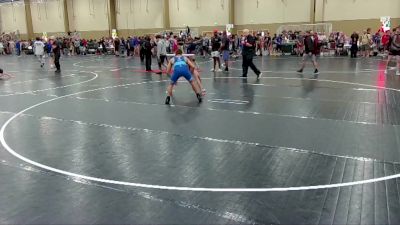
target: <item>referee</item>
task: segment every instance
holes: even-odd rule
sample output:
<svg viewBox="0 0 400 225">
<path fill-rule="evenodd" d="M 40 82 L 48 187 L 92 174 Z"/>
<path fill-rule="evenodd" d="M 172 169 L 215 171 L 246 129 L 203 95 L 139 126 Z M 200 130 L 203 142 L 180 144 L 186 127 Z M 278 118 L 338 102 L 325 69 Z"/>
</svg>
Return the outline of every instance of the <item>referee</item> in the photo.
<svg viewBox="0 0 400 225">
<path fill-rule="evenodd" d="M 256 43 L 255 38 L 251 35 L 249 33 L 249 29 L 244 29 L 243 32 L 242 44 L 243 48 L 242 52 L 243 60 L 242 69 L 243 67 L 243 73 L 242 77 L 247 77 L 248 69 L 249 66 L 254 72 L 257 76 L 257 80 L 258 79 L 262 76 L 262 74 L 253 63 L 253 58 L 255 54 Z"/>
</svg>

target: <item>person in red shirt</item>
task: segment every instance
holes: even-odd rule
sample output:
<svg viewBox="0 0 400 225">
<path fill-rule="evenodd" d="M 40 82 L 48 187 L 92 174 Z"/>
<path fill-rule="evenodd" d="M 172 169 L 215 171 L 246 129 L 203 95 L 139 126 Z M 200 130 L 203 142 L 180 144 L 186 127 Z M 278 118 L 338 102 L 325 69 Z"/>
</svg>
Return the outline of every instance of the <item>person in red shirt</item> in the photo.
<svg viewBox="0 0 400 225">
<path fill-rule="evenodd" d="M 390 38 L 390 30 L 386 31 L 384 35 L 382 37 L 381 42 L 385 52 L 386 51 L 388 50 L 388 46 Z"/>
<path fill-rule="evenodd" d="M 306 62 L 308 58 L 311 58 L 312 62 L 314 66 L 314 73 L 315 75 L 319 74 L 318 68 L 318 64 L 316 60 L 316 56 L 318 55 L 320 51 L 319 46 L 318 35 L 312 31 L 307 31 L 306 34 L 304 41 L 305 49 L 305 54 L 303 54 L 302 66 L 301 67 L 297 72 L 299 73 L 303 73 L 303 69 L 305 68 Z"/>
</svg>

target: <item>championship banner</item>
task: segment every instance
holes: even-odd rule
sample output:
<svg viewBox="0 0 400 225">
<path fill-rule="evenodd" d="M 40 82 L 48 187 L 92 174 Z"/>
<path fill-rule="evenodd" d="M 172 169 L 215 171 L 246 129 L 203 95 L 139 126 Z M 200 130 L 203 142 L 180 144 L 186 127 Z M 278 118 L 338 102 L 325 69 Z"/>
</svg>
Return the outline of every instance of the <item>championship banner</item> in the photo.
<svg viewBox="0 0 400 225">
<path fill-rule="evenodd" d="M 231 35 L 232 31 L 234 27 L 234 25 L 232 24 L 226 24 L 226 31 L 228 36 Z"/>
<path fill-rule="evenodd" d="M 117 32 L 117 30 L 116 29 L 112 29 L 112 38 L 114 39 L 118 37 Z"/>
<path fill-rule="evenodd" d="M 380 20 L 381 24 L 381 29 L 383 32 L 387 32 L 386 31 L 391 29 L 391 17 L 389 16 L 383 16 L 383 18 L 382 16 Z"/>
<path fill-rule="evenodd" d="M 47 41 L 48 39 L 48 37 L 47 32 L 43 32 L 42 37 L 43 40 Z"/>
</svg>

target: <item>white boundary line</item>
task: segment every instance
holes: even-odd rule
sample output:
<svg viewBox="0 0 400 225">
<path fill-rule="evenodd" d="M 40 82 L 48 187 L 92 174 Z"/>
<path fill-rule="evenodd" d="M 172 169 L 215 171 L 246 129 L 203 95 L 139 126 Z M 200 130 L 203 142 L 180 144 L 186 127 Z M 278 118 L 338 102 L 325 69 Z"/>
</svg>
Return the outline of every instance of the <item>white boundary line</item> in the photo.
<svg viewBox="0 0 400 225">
<path fill-rule="evenodd" d="M 54 75 L 52 76 L 46 76 L 45 78 L 35 79 L 27 80 L 17 81 L 2 85 L 6 87 L 13 86 L 20 84 L 23 84 L 33 82 L 44 80 L 48 80 L 49 78 L 54 77 Z M 69 74 L 71 75 L 66 75 L 62 76 L 63 78 L 66 77 L 73 77 L 77 75 L 75 74 Z"/>
<path fill-rule="evenodd" d="M 94 75 L 94 77 L 88 80 L 72 84 L 68 85 L 51 88 L 36 90 L 23 92 L 8 94 L 4 95 L 0 95 L 0 97 L 4 97 L 20 95 L 35 93 L 40 92 L 51 90 L 54 90 L 69 87 L 78 85 L 92 81 L 98 78 L 98 74 L 93 72 L 80 71 L 77 73 L 90 73 Z M 69 76 L 71 76 L 70 74 Z"/>
<path fill-rule="evenodd" d="M 358 74 L 376 72 L 383 72 L 386 70 L 375 70 L 371 69 L 371 70 L 350 71 L 331 71 L 333 70 L 327 71 L 320 71 L 320 75 L 321 73 L 330 74 Z M 290 71 L 275 71 L 267 70 L 265 71 L 261 71 L 259 72 L 268 73 L 285 74 L 299 74 L 296 70 Z M 229 69 L 241 71 L 242 69 L 237 68 L 233 67 L 229 67 Z M 389 69 L 387 70 L 392 70 L 390 69 Z M 307 74 L 305 73 L 304 73 L 302 74 Z"/>
<path fill-rule="evenodd" d="M 0 141 L 4 148 L 11 154 L 17 158 L 27 163 L 49 171 L 76 178 L 97 182 L 104 183 L 127 186 L 143 188 L 163 190 L 181 191 L 204 192 L 276 192 L 299 191 L 314 190 L 345 187 L 357 185 L 369 184 L 394 179 L 400 178 L 400 174 L 396 174 L 372 179 L 357 181 L 324 185 L 290 187 L 264 188 L 214 188 L 192 187 L 188 187 L 168 186 L 137 183 L 120 181 L 100 178 L 83 175 L 62 170 L 36 162 L 21 155 L 14 151 L 7 143 L 4 136 L 6 129 L 10 123 L 22 114 L 36 107 L 61 99 L 80 94 L 121 87 L 131 86 L 149 83 L 154 83 L 167 82 L 168 80 L 163 81 L 152 81 L 119 85 L 100 88 L 79 92 L 58 97 L 35 104 L 19 112 L 14 115 L 4 123 L 0 130 Z M 328 82 L 348 84 L 391 90 L 400 92 L 400 89 L 386 88 L 356 83 L 328 80 L 317 80 L 320 82 Z M 304 80 L 300 78 L 264 77 L 263 79 L 272 79 L 295 80 Z M 217 79 L 244 79 L 239 77 L 220 77 Z M 215 79 L 213 78 L 202 78 L 205 79 Z"/>
</svg>

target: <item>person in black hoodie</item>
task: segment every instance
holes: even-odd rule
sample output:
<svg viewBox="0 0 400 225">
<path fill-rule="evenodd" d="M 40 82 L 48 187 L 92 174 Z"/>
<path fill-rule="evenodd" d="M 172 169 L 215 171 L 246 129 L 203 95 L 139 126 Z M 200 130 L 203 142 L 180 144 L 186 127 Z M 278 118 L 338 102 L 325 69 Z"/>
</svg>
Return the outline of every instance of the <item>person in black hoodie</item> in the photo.
<svg viewBox="0 0 400 225">
<path fill-rule="evenodd" d="M 144 43 L 145 41 L 143 37 L 139 37 L 139 50 L 140 60 L 142 64 L 144 61 L 145 56 Z"/>
<path fill-rule="evenodd" d="M 56 40 L 54 40 L 52 45 L 53 51 L 54 63 L 57 70 L 54 72 L 59 73 L 61 72 L 60 63 L 61 51 L 61 47 L 60 43 Z"/>
<path fill-rule="evenodd" d="M 359 35 L 354 31 L 352 35 L 351 36 L 351 58 L 357 58 L 358 46 Z"/>
<path fill-rule="evenodd" d="M 146 71 L 149 72 L 151 71 L 152 53 L 152 47 L 153 47 L 150 41 L 150 37 L 148 36 L 147 35 L 144 41 L 143 48 L 144 46 L 143 52 L 144 50 L 145 59 Z"/>
<path fill-rule="evenodd" d="M 242 69 L 243 67 L 243 73 L 242 77 L 247 77 L 248 70 L 249 66 L 254 72 L 257 76 L 257 79 L 260 79 L 262 75 L 261 71 L 255 66 L 253 62 L 253 58 L 255 54 L 256 45 L 256 41 L 254 37 L 250 33 L 248 29 L 243 30 L 243 37 L 242 42 L 243 48 L 242 52 L 243 60 Z"/>
</svg>

